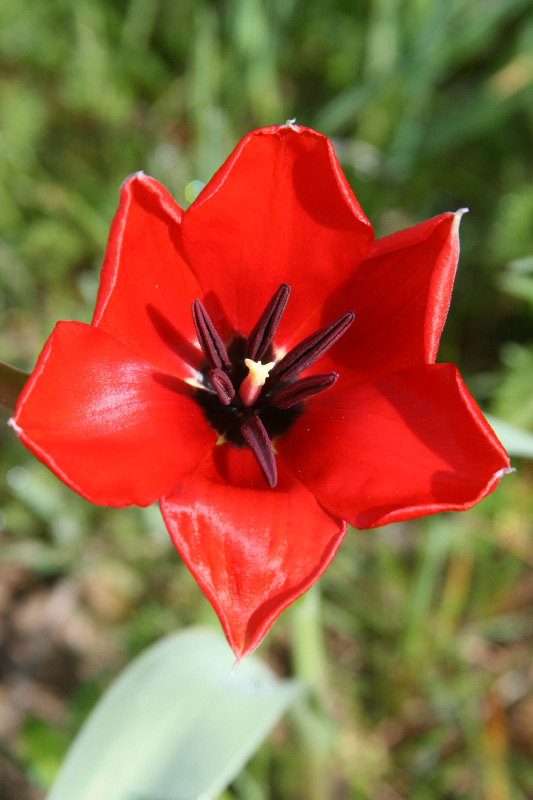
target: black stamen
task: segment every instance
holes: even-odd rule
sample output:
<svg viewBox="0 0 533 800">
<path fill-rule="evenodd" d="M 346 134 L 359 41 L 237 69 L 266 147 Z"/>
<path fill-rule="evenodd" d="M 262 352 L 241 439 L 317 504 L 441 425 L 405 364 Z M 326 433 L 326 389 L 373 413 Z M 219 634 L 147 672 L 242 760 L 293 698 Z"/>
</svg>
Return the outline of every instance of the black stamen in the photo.
<svg viewBox="0 0 533 800">
<path fill-rule="evenodd" d="M 325 353 L 345 332 L 352 323 L 355 316 L 354 312 L 350 311 L 340 317 L 329 325 L 324 327 L 304 340 L 287 354 L 278 362 L 271 375 L 275 382 L 292 380 L 301 372 L 307 368 Z"/>
<path fill-rule="evenodd" d="M 199 342 L 205 357 L 211 367 L 218 369 L 225 367 L 227 370 L 230 366 L 230 361 L 226 349 L 207 312 L 200 300 L 196 299 L 192 306 L 193 319 Z"/>
<path fill-rule="evenodd" d="M 235 390 L 232 382 L 228 375 L 222 369 L 214 369 L 209 371 L 209 376 L 218 398 L 223 405 L 229 405 L 235 394 Z"/>
<path fill-rule="evenodd" d="M 241 426 L 241 432 L 256 460 L 266 481 L 271 488 L 275 487 L 277 483 L 277 469 L 274 452 L 267 432 L 259 417 L 254 415 L 249 417 Z"/>
<path fill-rule="evenodd" d="M 334 385 L 338 378 L 338 373 L 333 372 L 328 374 L 316 375 L 310 376 L 299 380 L 282 388 L 271 401 L 274 406 L 281 409 L 286 409 L 330 388 Z"/>
<path fill-rule="evenodd" d="M 256 361 L 262 358 L 269 346 L 275 334 L 289 297 L 291 289 L 287 284 L 282 284 L 270 300 L 248 338 L 246 346 L 246 356 L 251 359 Z"/>
</svg>

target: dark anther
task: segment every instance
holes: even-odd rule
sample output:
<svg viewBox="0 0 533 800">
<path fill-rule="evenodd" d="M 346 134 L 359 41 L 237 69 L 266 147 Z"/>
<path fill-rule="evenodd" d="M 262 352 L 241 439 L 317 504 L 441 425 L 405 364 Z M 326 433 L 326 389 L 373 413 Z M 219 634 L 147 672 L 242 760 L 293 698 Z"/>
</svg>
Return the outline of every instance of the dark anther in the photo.
<svg viewBox="0 0 533 800">
<path fill-rule="evenodd" d="M 275 334 L 289 297 L 291 289 L 287 284 L 281 284 L 277 291 L 270 300 L 248 338 L 246 348 L 246 356 L 255 361 L 260 360 L 267 350 Z"/>
<path fill-rule="evenodd" d="M 338 378 L 338 373 L 333 372 L 328 374 L 316 375 L 310 376 L 296 381 L 281 388 L 272 400 L 272 404 L 276 407 L 282 409 L 286 409 L 330 388 L 334 385 Z"/>
<path fill-rule="evenodd" d="M 277 483 L 277 468 L 274 454 L 269 436 L 264 426 L 259 417 L 254 415 L 249 417 L 241 426 L 241 432 L 256 460 L 266 481 L 271 488 L 275 487 Z"/>
<path fill-rule="evenodd" d="M 299 374 L 319 358 L 341 337 L 352 323 L 355 316 L 354 312 L 350 311 L 340 317 L 336 320 L 305 339 L 298 345 L 286 354 L 282 360 L 278 362 L 271 374 L 271 378 L 276 382 L 293 380 Z"/>
<path fill-rule="evenodd" d="M 218 369 L 224 367 L 229 370 L 230 362 L 226 349 L 209 316 L 205 308 L 199 299 L 196 299 L 192 306 L 193 319 L 200 345 L 208 364 L 213 368 Z"/>
<path fill-rule="evenodd" d="M 235 390 L 232 382 L 228 375 L 222 369 L 214 369 L 209 372 L 210 379 L 220 402 L 224 405 L 229 405 L 235 395 Z"/>
</svg>

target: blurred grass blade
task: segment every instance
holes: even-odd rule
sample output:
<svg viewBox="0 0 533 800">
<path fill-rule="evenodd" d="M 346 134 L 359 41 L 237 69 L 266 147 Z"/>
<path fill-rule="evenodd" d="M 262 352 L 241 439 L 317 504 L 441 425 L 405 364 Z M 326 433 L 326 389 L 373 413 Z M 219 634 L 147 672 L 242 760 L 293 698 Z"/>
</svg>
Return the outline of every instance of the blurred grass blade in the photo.
<svg viewBox="0 0 533 800">
<path fill-rule="evenodd" d="M 508 273 L 502 275 L 499 281 L 499 285 L 502 290 L 511 295 L 532 304 L 533 302 L 533 280 L 530 276 L 523 274 L 514 274 Z"/>
<path fill-rule="evenodd" d="M 533 256 L 525 256 L 527 257 L 518 258 L 511 261 L 507 266 L 509 272 L 516 274 L 529 274 L 533 273 Z"/>
<path fill-rule="evenodd" d="M 518 456 L 522 457 L 533 458 L 533 434 L 507 422 L 486 414 L 486 418 L 489 423 L 507 451 L 512 456 Z"/>
<path fill-rule="evenodd" d="M 8 409 L 14 411 L 19 396 L 29 376 L 29 374 L 0 361 L 0 406 Z"/>
<path fill-rule="evenodd" d="M 194 628 L 168 637 L 149 648 L 125 670 L 99 703 L 68 753 L 47 800 L 188 800 L 216 798 L 237 774 L 299 692 L 297 683 L 278 680 L 258 658 L 250 657 L 239 664 L 232 675 L 233 656 L 224 638 L 209 630 Z"/>
</svg>

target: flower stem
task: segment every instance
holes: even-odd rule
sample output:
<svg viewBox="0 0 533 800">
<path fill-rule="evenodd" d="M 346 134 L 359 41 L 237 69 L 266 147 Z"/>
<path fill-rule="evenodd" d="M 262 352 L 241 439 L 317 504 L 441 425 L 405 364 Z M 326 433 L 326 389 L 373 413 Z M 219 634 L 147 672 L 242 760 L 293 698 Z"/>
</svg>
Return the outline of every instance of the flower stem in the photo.
<svg viewBox="0 0 533 800">
<path fill-rule="evenodd" d="M 311 800 L 330 800 L 334 796 L 329 762 L 334 734 L 333 724 L 328 709 L 327 662 L 321 615 L 320 591 L 316 583 L 295 605 L 292 612 L 292 654 L 294 675 L 307 687 L 308 692 L 294 708 L 293 717 L 296 730 L 301 742 L 306 780 L 305 797 Z"/>
<path fill-rule="evenodd" d="M 19 396 L 29 376 L 29 374 L 18 369 L 12 366 L 0 361 L 0 406 L 14 412 Z"/>
</svg>

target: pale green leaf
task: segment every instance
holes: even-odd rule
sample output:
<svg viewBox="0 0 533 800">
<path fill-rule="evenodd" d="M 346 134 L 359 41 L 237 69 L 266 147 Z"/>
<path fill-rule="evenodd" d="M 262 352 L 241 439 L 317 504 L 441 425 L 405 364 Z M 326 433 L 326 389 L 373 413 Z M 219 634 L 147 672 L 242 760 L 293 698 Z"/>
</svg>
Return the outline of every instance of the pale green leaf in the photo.
<svg viewBox="0 0 533 800">
<path fill-rule="evenodd" d="M 529 458 L 533 458 L 533 434 L 507 422 L 494 417 L 490 415 L 486 415 L 487 420 L 507 451 L 511 456 L 517 456 Z"/>
<path fill-rule="evenodd" d="M 210 630 L 195 628 L 168 637 L 148 649 L 127 668 L 102 698 L 70 750 L 47 800 L 201 800 L 216 798 L 238 773 L 298 693 L 298 683 L 277 679 L 262 662 L 251 655 L 234 668 L 234 658 L 224 638 Z"/>
</svg>

